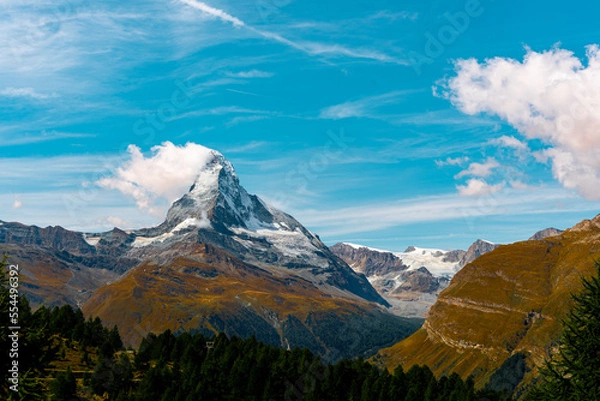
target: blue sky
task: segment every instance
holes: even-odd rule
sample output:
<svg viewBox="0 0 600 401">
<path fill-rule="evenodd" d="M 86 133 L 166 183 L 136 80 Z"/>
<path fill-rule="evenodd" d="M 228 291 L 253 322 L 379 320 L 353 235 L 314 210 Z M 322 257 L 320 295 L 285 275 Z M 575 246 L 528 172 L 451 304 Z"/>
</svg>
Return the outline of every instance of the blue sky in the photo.
<svg viewBox="0 0 600 401">
<path fill-rule="evenodd" d="M 135 145 L 147 159 L 155 157 L 171 143 L 179 150 L 191 142 L 221 151 L 234 165 L 244 187 L 293 215 L 329 244 L 344 240 L 397 251 L 411 245 L 449 249 L 464 248 L 477 238 L 512 243 L 548 226 L 565 228 L 600 212 L 600 120 L 600 89 L 594 44 L 600 43 L 600 30 L 596 17 L 600 7 L 588 1 L 376 1 L 364 2 L 268 0 L 248 1 L 220 0 L 179 0 L 115 2 L 6 0 L 0 22 L 0 215 L 0 219 L 44 226 L 53 224 L 84 231 L 150 226 L 161 221 L 161 214 L 138 208 L 133 196 L 97 184 L 112 176 L 130 160 L 129 145 Z M 169 203 L 157 192 L 154 201 L 163 212 Z"/>
</svg>

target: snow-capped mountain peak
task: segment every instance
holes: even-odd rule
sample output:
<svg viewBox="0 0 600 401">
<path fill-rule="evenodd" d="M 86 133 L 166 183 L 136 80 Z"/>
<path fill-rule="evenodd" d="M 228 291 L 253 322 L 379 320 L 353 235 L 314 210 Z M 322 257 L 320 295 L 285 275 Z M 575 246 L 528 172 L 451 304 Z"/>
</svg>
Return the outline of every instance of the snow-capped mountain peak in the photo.
<svg viewBox="0 0 600 401">
<path fill-rule="evenodd" d="M 199 172 L 190 190 L 173 204 L 167 214 L 167 221 L 169 228 L 173 228 L 187 219 L 205 219 L 229 228 L 234 227 L 239 227 L 253 230 L 273 227 L 273 217 L 268 207 L 257 196 L 249 195 L 239 183 L 239 179 L 232 164 L 220 153 L 213 150 L 206 164 Z"/>
</svg>

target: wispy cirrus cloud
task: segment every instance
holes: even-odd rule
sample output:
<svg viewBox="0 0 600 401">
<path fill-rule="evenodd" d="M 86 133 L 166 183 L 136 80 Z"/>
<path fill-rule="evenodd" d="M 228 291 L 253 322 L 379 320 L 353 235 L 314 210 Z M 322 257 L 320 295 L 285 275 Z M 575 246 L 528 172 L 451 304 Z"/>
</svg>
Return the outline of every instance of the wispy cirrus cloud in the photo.
<svg viewBox="0 0 600 401">
<path fill-rule="evenodd" d="M 419 16 L 418 12 L 405 11 L 401 11 L 381 10 L 369 16 L 368 18 L 374 20 L 383 19 L 391 21 L 404 20 L 409 20 L 413 21 L 417 20 Z"/>
<path fill-rule="evenodd" d="M 206 3 L 194 0 L 178 0 L 185 4 L 201 11 L 208 15 L 219 19 L 225 22 L 231 23 L 237 27 L 245 27 L 246 25 L 243 21 L 229 14 L 223 10 L 218 9 L 210 6 Z"/>
<path fill-rule="evenodd" d="M 312 56 L 316 56 L 325 55 L 335 57 L 347 57 L 361 59 L 373 60 L 381 62 L 403 65 L 410 65 L 409 61 L 377 51 L 361 48 L 352 48 L 339 44 L 322 43 L 311 41 L 294 41 L 274 32 L 249 25 L 240 19 L 230 14 L 225 11 L 211 6 L 203 2 L 195 0 L 179 0 L 181 3 L 203 12 L 204 14 L 220 20 L 226 23 L 229 23 L 238 28 L 243 28 L 254 34 L 279 43 Z"/>
<path fill-rule="evenodd" d="M 296 217 L 323 236 L 341 236 L 363 232 L 365 233 L 408 224 L 473 219 L 484 217 L 509 215 L 513 216 L 538 214 L 556 210 L 554 205 L 558 203 L 565 205 L 560 212 L 588 210 L 596 210 L 597 204 L 578 200 L 575 194 L 555 188 L 540 189 L 536 192 L 515 190 L 489 191 L 484 195 L 488 201 L 482 204 L 480 197 L 455 194 L 413 198 L 387 203 L 374 203 L 334 209 L 299 209 L 292 212 Z"/>
<path fill-rule="evenodd" d="M 340 57 L 347 57 L 359 59 L 365 59 L 378 61 L 384 63 L 388 63 L 409 66 L 411 65 L 409 61 L 374 50 L 362 48 L 351 48 L 338 44 L 333 44 L 313 42 L 301 42 L 299 45 L 302 50 L 312 55 L 326 55 Z"/>
<path fill-rule="evenodd" d="M 402 91 L 394 91 L 378 95 L 366 97 L 356 100 L 346 102 L 324 108 L 320 112 L 319 117 L 323 119 L 340 119 L 365 117 L 370 118 L 384 118 L 376 111 L 380 107 L 391 104 L 398 103 L 403 97 L 417 91 L 411 90 L 404 90 Z"/>
<path fill-rule="evenodd" d="M 275 74 L 273 72 L 263 71 L 255 69 L 254 69 L 247 71 L 231 72 L 227 72 L 226 75 L 236 78 L 269 78 L 274 76 Z"/>
<path fill-rule="evenodd" d="M 37 100 L 44 100 L 58 97 L 56 93 L 48 94 L 37 92 L 34 88 L 28 87 L 22 87 L 18 88 L 12 87 L 8 87 L 0 91 L 0 96 L 11 98 L 23 98 Z"/>
<path fill-rule="evenodd" d="M 219 106 L 211 108 L 195 110 L 178 115 L 169 120 L 171 121 L 196 117 L 213 116 L 220 116 L 231 115 L 246 116 L 250 115 L 267 117 L 280 115 L 281 114 L 275 111 L 248 108 L 236 106 Z"/>
<path fill-rule="evenodd" d="M 51 130 L 49 131 L 43 131 L 38 134 L 33 134 L 25 133 L 19 136 L 9 135 L 0 135 L 0 147 L 5 147 L 9 146 L 33 144 L 35 143 L 46 142 L 64 139 L 89 138 L 95 136 L 95 134 L 62 132 Z"/>
</svg>

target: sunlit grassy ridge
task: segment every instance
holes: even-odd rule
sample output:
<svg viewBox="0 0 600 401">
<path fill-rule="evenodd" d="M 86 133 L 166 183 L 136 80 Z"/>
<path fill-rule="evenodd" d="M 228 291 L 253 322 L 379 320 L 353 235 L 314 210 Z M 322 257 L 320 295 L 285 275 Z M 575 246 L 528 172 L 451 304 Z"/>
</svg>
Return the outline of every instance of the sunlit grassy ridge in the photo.
<svg viewBox="0 0 600 401">
<path fill-rule="evenodd" d="M 400 364 L 406 368 L 414 364 L 427 364 L 437 375 L 457 372 L 463 377 L 473 375 L 478 386 L 483 386 L 494 372 L 509 356 L 523 351 L 532 370 L 526 374 L 523 383 L 528 383 L 537 370 L 536 366 L 544 360 L 560 336 L 562 319 L 567 315 L 571 305 L 571 293 L 581 290 L 581 276 L 591 276 L 595 271 L 594 260 L 600 258 L 600 216 L 591 221 L 584 221 L 561 235 L 537 241 L 526 241 L 500 247 L 463 268 L 453 279 L 449 287 L 441 293 L 438 300 L 431 310 L 424 326 L 412 336 L 389 348 L 381 350 L 374 360 L 392 370 Z"/>
</svg>

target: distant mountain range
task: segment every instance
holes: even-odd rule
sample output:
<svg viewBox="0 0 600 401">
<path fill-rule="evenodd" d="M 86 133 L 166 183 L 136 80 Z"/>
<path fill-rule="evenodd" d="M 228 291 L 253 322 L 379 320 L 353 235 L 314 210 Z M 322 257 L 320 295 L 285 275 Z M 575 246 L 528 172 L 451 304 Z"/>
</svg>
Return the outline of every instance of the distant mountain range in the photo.
<svg viewBox="0 0 600 401">
<path fill-rule="evenodd" d="M 423 320 L 401 318 L 386 311 L 388 304 L 363 275 L 356 272 L 329 250 L 318 237 L 289 215 L 270 206 L 241 187 L 232 165 L 219 152 L 211 151 L 208 160 L 188 192 L 171 206 L 163 223 L 156 227 L 127 231 L 116 228 L 108 232 L 97 234 L 73 232 L 59 227 L 42 228 L 0 221 L 0 242 L 14 263 L 19 263 L 23 269 L 22 288 L 34 304 L 81 306 L 86 315 L 98 316 L 109 325 L 117 324 L 127 345 L 136 345 L 149 331 L 160 332 L 168 328 L 175 332 L 186 330 L 213 333 L 220 331 L 245 337 L 252 335 L 272 345 L 307 347 L 329 360 L 371 354 L 383 346 L 390 345 L 417 330 Z"/>
<path fill-rule="evenodd" d="M 357 272 L 364 274 L 373 286 L 386 300 L 392 306 L 391 311 L 400 316 L 411 316 L 424 317 L 435 302 L 440 292 L 447 287 L 454 275 L 463 267 L 483 255 L 501 246 L 484 240 L 476 240 L 466 251 L 462 250 L 445 251 L 437 249 L 427 249 L 410 246 L 403 252 L 392 252 L 349 243 L 338 243 L 330 248 L 332 252 L 343 260 Z M 549 228 L 536 233 L 532 238 L 539 239 L 559 234 L 560 230 Z"/>
</svg>

